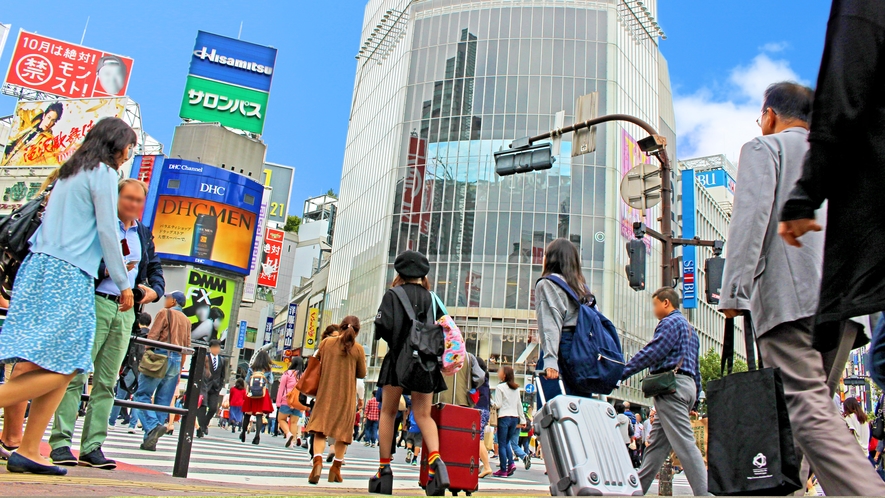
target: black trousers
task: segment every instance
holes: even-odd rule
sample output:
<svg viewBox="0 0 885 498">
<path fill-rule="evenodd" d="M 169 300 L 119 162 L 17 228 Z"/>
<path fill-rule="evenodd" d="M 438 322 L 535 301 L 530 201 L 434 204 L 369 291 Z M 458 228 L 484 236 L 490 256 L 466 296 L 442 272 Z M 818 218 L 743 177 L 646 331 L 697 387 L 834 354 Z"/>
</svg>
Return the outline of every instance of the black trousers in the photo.
<svg viewBox="0 0 885 498">
<path fill-rule="evenodd" d="M 200 428 L 207 429 L 212 418 L 216 415 L 220 401 L 220 393 L 216 391 L 211 391 L 204 396 L 202 407 L 201 405 L 198 411 L 198 419 Z"/>
</svg>

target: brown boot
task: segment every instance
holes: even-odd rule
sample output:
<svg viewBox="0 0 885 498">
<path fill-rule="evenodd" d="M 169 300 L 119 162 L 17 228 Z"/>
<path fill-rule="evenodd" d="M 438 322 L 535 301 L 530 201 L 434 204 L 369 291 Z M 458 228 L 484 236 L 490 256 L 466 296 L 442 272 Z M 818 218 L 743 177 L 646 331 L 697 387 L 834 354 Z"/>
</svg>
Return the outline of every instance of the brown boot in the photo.
<svg viewBox="0 0 885 498">
<path fill-rule="evenodd" d="M 308 479 L 310 484 L 318 484 L 322 472 L 323 466 L 323 460 L 322 455 L 316 455 L 313 459 L 313 467 Z"/>
<path fill-rule="evenodd" d="M 328 482 L 336 482 L 340 483 L 344 481 L 341 476 L 341 467 L 344 461 L 335 459 L 331 468 L 329 474 Z"/>
</svg>

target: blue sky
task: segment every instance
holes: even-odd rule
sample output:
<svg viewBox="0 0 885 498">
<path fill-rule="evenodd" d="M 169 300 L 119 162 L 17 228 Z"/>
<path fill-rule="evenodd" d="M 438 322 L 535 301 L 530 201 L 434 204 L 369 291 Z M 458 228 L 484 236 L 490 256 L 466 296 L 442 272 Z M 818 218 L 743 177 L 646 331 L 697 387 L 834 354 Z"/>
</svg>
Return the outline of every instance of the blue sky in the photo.
<svg viewBox="0 0 885 498">
<path fill-rule="evenodd" d="M 80 40 L 87 16 L 91 17 L 84 45 L 135 58 L 129 95 L 141 104 L 146 130 L 170 148 L 173 129 L 179 123 L 178 112 L 196 32 L 202 30 L 235 37 L 243 21 L 242 39 L 279 48 L 263 140 L 268 144 L 267 160 L 297 167 L 290 212 L 300 215 L 303 200 L 332 188 L 338 190 L 360 32 L 365 3 L 361 0 L 318 2 L 305 0 L 249 1 L 85 1 L 72 8 L 70 2 L 43 0 L 40 4 L 41 16 L 34 13 L 32 3 L 4 1 L 0 21 L 14 27 L 0 61 L 0 67 L 5 72 L 18 28 L 73 42 Z M 826 0 L 733 1 L 661 0 L 658 18 L 668 37 L 660 46 L 668 60 L 676 101 L 680 157 L 724 152 L 735 161 L 741 144 L 754 135 L 762 88 L 778 79 L 794 79 L 813 84 L 817 74 L 829 7 Z M 12 97 L 0 96 L 0 115 L 11 115 L 16 101 Z"/>
</svg>

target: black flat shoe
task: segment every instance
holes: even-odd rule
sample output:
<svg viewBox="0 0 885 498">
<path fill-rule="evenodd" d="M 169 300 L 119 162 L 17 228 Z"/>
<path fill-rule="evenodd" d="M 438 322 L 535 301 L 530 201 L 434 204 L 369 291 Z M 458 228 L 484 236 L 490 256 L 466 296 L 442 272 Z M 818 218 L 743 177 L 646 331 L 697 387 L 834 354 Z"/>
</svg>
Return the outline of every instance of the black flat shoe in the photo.
<svg viewBox="0 0 885 498">
<path fill-rule="evenodd" d="M 434 478 L 427 483 L 426 490 L 426 496 L 444 496 L 446 491 L 450 487 L 450 482 L 445 465 L 441 458 L 435 461 L 432 465 L 435 472 Z"/>
<path fill-rule="evenodd" d="M 369 493 L 392 495 L 393 475 L 392 471 L 388 465 L 377 477 L 370 477 L 368 489 Z"/>
<path fill-rule="evenodd" d="M 246 439 L 246 434 L 245 432 L 241 432 L 240 435 L 239 440 L 240 438 L 241 442 L 245 443 Z"/>
<path fill-rule="evenodd" d="M 67 475 L 67 469 L 54 465 L 43 465 L 22 456 L 16 452 L 12 452 L 8 459 L 7 466 L 7 471 L 14 473 L 28 473 L 41 475 L 62 476 Z"/>
</svg>

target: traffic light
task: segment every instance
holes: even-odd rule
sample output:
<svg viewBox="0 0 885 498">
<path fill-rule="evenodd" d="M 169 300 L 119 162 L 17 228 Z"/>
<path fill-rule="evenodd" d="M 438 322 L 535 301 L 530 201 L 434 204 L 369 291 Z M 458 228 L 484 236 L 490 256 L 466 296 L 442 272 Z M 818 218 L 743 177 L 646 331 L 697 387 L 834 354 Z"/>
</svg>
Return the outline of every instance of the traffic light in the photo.
<svg viewBox="0 0 885 498">
<path fill-rule="evenodd" d="M 498 151 L 494 152 L 494 156 L 496 167 L 496 173 L 500 176 L 507 176 L 512 174 L 551 169 L 555 159 L 552 155 L 552 145 L 549 143 L 534 145 L 528 145 L 523 147 Z"/>
<path fill-rule="evenodd" d="M 713 251 L 715 257 L 705 260 L 705 287 L 706 299 L 709 304 L 714 305 L 719 304 L 723 279 L 725 261 L 720 255 L 724 245 L 722 241 L 714 241 Z"/>
<path fill-rule="evenodd" d="M 626 246 L 629 259 L 629 263 L 625 268 L 626 274 L 631 288 L 637 291 L 645 290 L 646 264 L 646 247 L 644 243 L 641 239 L 635 239 L 627 242 Z"/>
</svg>

